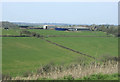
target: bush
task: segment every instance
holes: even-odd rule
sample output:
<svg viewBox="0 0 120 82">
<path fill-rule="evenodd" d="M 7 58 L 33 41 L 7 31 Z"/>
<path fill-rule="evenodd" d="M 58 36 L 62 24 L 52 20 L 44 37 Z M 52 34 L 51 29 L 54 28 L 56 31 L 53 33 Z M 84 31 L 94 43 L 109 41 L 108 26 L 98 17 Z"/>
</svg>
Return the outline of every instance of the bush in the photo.
<svg viewBox="0 0 120 82">
<path fill-rule="evenodd" d="M 74 80 L 74 76 L 73 78 L 72 75 L 68 75 L 70 76 L 64 76 L 64 79 L 67 80 Z"/>
<path fill-rule="evenodd" d="M 104 74 L 98 73 L 100 74 L 95 74 L 88 76 L 82 78 L 82 80 L 109 80 L 113 79 L 114 80 L 118 80 L 118 74 L 111 74 L 113 75 Z"/>
<path fill-rule="evenodd" d="M 107 35 L 111 34 L 117 37 L 119 37 L 119 35 L 120 35 L 118 31 L 119 31 L 118 26 L 111 25 L 109 26 L 108 26 L 103 25 L 99 26 L 98 30 L 101 31 L 106 32 Z"/>
<path fill-rule="evenodd" d="M 103 62 L 110 61 L 119 61 L 120 59 L 120 58 L 115 56 L 110 56 L 109 54 L 106 54 L 102 55 L 102 56 L 98 58 L 98 60 Z"/>
<path fill-rule="evenodd" d="M 32 73 L 28 71 L 29 72 L 25 72 L 23 75 L 23 77 L 27 77 L 32 75 Z"/>
<path fill-rule="evenodd" d="M 11 80 L 12 78 L 9 74 L 7 75 L 2 75 L 2 80 Z"/>
<path fill-rule="evenodd" d="M 41 74 L 50 72 L 55 70 L 55 68 L 54 63 L 49 63 L 51 64 L 48 64 L 44 66 L 37 70 L 38 75 L 40 73 Z"/>
</svg>

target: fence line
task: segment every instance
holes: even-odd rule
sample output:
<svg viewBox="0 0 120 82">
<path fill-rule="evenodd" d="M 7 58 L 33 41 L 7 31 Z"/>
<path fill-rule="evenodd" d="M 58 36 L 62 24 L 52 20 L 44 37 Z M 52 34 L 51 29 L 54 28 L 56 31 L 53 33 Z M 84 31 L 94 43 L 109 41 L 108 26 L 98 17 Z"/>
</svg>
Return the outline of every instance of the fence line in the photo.
<svg viewBox="0 0 120 82">
<path fill-rule="evenodd" d="M 24 35 L 26 36 L 20 35 L 0 35 L 0 37 L 30 37 L 32 36 L 28 36 Z"/>
<path fill-rule="evenodd" d="M 47 40 L 43 38 L 42 39 L 50 43 L 60 47 L 68 50 L 76 53 L 79 54 L 86 56 L 93 59 L 97 59 L 95 57 L 88 55 L 78 51 L 72 49 L 64 46 L 51 41 Z"/>
<path fill-rule="evenodd" d="M 89 35 L 47 35 L 47 37 L 113 37 L 111 36 L 97 36 L 91 35 L 93 36 Z"/>
</svg>

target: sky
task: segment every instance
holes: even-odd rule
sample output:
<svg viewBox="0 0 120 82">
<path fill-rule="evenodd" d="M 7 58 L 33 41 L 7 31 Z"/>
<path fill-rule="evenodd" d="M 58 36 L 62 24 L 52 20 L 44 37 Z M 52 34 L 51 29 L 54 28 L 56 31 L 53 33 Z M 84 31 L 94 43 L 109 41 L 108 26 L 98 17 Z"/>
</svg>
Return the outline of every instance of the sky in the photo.
<svg viewBox="0 0 120 82">
<path fill-rule="evenodd" d="M 118 3 L 116 2 L 3 2 L 2 5 L 2 19 L 3 21 L 18 22 L 22 22 L 39 23 L 61 23 L 78 24 L 118 24 Z"/>
</svg>

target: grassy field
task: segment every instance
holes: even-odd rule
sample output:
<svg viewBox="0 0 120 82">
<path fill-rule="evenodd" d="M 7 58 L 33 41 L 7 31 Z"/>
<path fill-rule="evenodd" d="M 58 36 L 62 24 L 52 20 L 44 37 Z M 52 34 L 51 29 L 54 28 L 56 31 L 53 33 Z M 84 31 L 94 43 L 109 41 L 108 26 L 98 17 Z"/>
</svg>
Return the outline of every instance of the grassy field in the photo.
<svg viewBox="0 0 120 82">
<path fill-rule="evenodd" d="M 106 33 L 98 31 L 94 32 L 95 31 L 82 31 L 84 32 L 80 31 L 76 32 L 72 31 L 62 31 L 48 30 L 43 30 L 45 29 L 41 30 L 37 30 L 33 29 L 35 30 L 31 29 L 29 31 L 38 33 L 42 35 L 90 35 L 103 36 L 107 36 Z"/>
<path fill-rule="evenodd" d="M 118 56 L 118 39 L 114 37 L 101 37 L 103 38 L 95 37 L 66 37 L 68 38 L 64 37 L 52 37 L 50 38 L 46 38 L 49 40 L 57 43 L 68 47 L 73 49 L 87 54 L 93 56 L 97 58 L 101 57 L 105 55 L 110 56 Z"/>
<path fill-rule="evenodd" d="M 2 29 L 2 35 L 20 35 L 20 31 L 22 30 L 19 29 L 10 29 L 8 30 Z"/>
<path fill-rule="evenodd" d="M 64 65 L 70 64 L 76 62 L 78 62 L 81 57 L 91 63 L 92 59 L 81 55 L 68 50 L 57 46 L 49 43 L 39 38 L 31 37 L 3 37 L 2 40 L 3 44 L 2 42 L 2 58 L 3 74 L 9 74 L 12 76 L 22 75 L 24 73 L 28 71 L 35 71 L 42 65 L 49 64 L 47 63 L 53 62 L 57 65 L 66 64 Z M 98 58 L 102 57 L 102 59 L 105 55 L 110 56 L 118 56 L 118 38 L 112 37 L 47 37 L 49 38 L 44 38 L 46 39 L 59 44 L 63 45 L 67 47 L 81 52 L 95 57 Z M 30 31 L 39 33 L 43 35 L 91 35 L 102 36 L 106 36 L 106 33 L 102 32 L 93 32 L 89 31 L 83 32 L 71 32 L 63 31 L 45 30 L 28 30 Z M 19 31 L 21 30 L 16 30 L 10 29 L 12 30 L 3 30 L 2 34 L 5 35 L 19 35 Z"/>
<path fill-rule="evenodd" d="M 4 74 L 9 73 L 12 75 L 21 74 L 23 72 L 34 70 L 37 68 L 39 68 L 41 64 L 47 64 L 51 62 L 54 62 L 56 64 L 61 64 L 63 63 L 68 64 L 74 62 L 77 58 L 82 57 L 81 55 L 74 53 L 70 51 L 66 50 L 54 45 L 48 43 L 43 40 L 36 38 L 22 38 L 24 37 L 20 38 L 11 37 L 7 38 L 9 37 L 4 37 L 3 40 L 3 61 L 2 59 L 3 63 L 3 72 Z"/>
<path fill-rule="evenodd" d="M 106 33 L 98 31 L 82 31 L 84 32 L 80 31 L 75 32 L 73 31 L 61 31 L 49 30 L 39 29 L 41 30 L 37 29 L 39 30 L 33 29 L 10 29 L 8 30 L 2 29 L 2 35 L 20 35 L 20 31 L 25 30 L 27 30 L 31 32 L 35 32 L 40 34 L 43 35 L 79 35 L 77 36 L 81 35 L 85 35 L 94 36 L 92 35 L 99 36 L 107 36 Z"/>
</svg>

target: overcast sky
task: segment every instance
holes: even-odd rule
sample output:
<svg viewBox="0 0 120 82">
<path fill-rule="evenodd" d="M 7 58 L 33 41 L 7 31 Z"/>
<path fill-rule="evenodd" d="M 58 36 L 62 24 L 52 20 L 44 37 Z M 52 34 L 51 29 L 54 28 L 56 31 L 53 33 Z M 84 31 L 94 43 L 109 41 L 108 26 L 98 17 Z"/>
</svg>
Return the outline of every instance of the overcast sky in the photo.
<svg viewBox="0 0 120 82">
<path fill-rule="evenodd" d="M 116 2 L 4 2 L 2 5 L 2 19 L 3 21 L 20 22 L 28 22 L 45 23 L 62 23 L 79 24 L 118 24 L 118 3 Z"/>
</svg>

